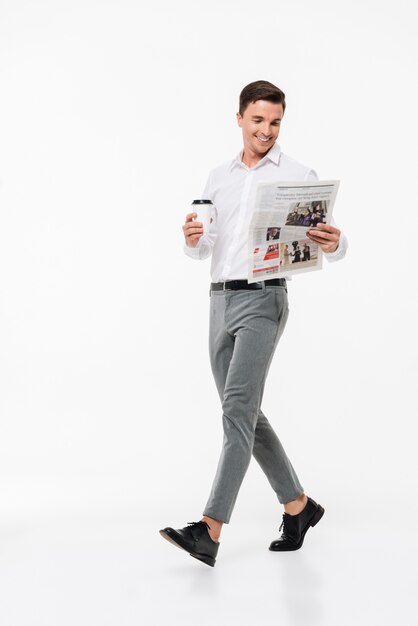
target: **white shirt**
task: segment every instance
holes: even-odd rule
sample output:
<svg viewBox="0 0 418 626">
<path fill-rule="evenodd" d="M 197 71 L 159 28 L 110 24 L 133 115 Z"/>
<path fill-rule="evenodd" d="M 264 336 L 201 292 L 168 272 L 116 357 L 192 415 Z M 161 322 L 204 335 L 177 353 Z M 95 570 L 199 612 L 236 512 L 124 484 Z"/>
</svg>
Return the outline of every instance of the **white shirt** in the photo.
<svg viewBox="0 0 418 626">
<path fill-rule="evenodd" d="M 211 282 L 220 282 L 237 279 L 248 279 L 248 235 L 257 184 L 263 182 L 319 180 L 314 170 L 299 163 L 282 152 L 279 146 L 276 142 L 268 152 L 254 167 L 250 168 L 242 162 L 242 149 L 235 159 L 219 166 L 210 172 L 205 188 L 201 197 L 205 199 L 210 199 L 215 207 L 217 219 L 212 222 L 208 232 L 203 235 L 194 249 L 184 244 L 184 250 L 187 255 L 195 259 L 203 260 L 212 254 L 211 273 Z M 342 259 L 345 255 L 348 243 L 345 235 L 341 232 L 339 246 L 334 253 L 323 253 L 329 262 Z M 331 224 L 336 226 L 332 218 Z"/>
</svg>

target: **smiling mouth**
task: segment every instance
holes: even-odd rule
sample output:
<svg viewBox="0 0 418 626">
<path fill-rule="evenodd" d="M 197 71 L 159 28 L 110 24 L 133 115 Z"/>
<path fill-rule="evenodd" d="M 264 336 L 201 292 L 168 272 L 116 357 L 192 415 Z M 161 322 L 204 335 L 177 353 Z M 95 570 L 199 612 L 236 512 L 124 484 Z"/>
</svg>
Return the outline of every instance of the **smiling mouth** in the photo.
<svg viewBox="0 0 418 626">
<path fill-rule="evenodd" d="M 260 142 L 264 144 L 268 143 L 271 139 L 271 137 L 265 138 L 263 138 L 259 136 L 255 136 Z"/>
</svg>

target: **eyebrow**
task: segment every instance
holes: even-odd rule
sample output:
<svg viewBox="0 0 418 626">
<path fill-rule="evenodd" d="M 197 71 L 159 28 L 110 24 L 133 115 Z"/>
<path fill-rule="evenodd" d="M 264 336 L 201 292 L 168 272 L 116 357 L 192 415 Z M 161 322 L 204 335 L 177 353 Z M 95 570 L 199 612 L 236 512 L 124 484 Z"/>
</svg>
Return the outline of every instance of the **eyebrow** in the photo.
<svg viewBox="0 0 418 626">
<path fill-rule="evenodd" d="M 261 116 L 258 116 L 254 115 L 253 114 L 252 119 L 259 119 L 261 120 L 266 119 Z M 281 118 L 275 118 L 275 119 L 271 121 L 280 121 L 283 119 Z"/>
</svg>

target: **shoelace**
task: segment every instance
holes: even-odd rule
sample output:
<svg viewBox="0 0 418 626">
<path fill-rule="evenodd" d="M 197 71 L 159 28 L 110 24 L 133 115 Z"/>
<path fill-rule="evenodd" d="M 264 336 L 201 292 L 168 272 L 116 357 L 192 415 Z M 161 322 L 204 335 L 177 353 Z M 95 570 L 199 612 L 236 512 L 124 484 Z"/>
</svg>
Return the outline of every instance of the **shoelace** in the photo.
<svg viewBox="0 0 418 626">
<path fill-rule="evenodd" d="M 283 514 L 282 519 L 282 520 L 281 524 L 279 528 L 279 532 L 283 529 L 283 536 L 284 536 L 286 532 L 285 523 L 285 518 L 286 520 L 285 514 Z"/>
<path fill-rule="evenodd" d="M 195 526 L 204 523 L 202 524 L 206 524 L 206 526 L 208 526 L 205 521 L 200 520 L 202 521 L 192 522 L 187 522 L 188 526 L 194 527 Z"/>
<path fill-rule="evenodd" d="M 191 522 L 187 522 L 188 526 L 188 528 L 193 529 L 199 526 L 200 528 L 202 525 L 206 526 L 207 533 L 209 531 L 209 527 L 207 523 L 201 520 L 199 521 Z M 191 529 L 191 534 L 195 541 L 199 541 L 200 535 L 199 531 L 196 532 L 198 533 L 194 533 Z"/>
</svg>

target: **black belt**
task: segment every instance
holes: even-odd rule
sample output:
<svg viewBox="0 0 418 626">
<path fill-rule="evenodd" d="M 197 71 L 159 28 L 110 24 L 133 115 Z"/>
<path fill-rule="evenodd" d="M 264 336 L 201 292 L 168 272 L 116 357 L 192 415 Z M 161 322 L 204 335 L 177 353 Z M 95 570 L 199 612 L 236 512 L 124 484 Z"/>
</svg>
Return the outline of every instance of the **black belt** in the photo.
<svg viewBox="0 0 418 626">
<path fill-rule="evenodd" d="M 282 278 L 277 278 L 260 282 L 250 283 L 246 280 L 235 280 L 223 282 L 215 283 L 211 283 L 211 290 L 234 290 L 245 289 L 249 290 L 262 289 L 263 287 L 263 283 L 267 286 L 282 286 L 286 287 L 286 279 Z"/>
</svg>

